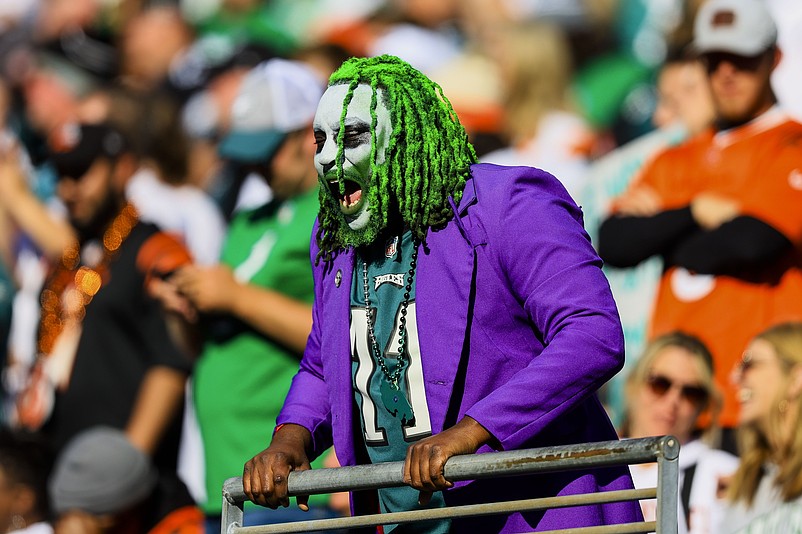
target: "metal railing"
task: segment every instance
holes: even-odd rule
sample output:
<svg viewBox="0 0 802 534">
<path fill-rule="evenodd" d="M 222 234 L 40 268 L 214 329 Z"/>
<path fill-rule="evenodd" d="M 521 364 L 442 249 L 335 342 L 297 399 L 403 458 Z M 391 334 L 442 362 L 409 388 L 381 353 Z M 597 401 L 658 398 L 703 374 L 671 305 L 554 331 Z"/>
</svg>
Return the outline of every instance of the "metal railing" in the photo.
<svg viewBox="0 0 802 534">
<path fill-rule="evenodd" d="M 222 534 L 260 534 L 310 532 L 412 522 L 426 520 L 465 517 L 656 498 L 656 521 L 581 528 L 559 531 L 586 534 L 655 532 L 662 534 L 677 533 L 678 464 L 679 442 L 672 436 L 654 437 L 459 456 L 451 457 L 444 466 L 444 477 L 453 482 L 488 478 L 656 462 L 659 466 L 657 487 L 635 490 L 610 491 L 412 511 L 317 520 L 248 527 L 243 526 L 243 505 L 247 498 L 243 491 L 241 478 L 228 478 L 223 487 Z M 403 461 L 360 466 L 317 469 L 289 473 L 287 490 L 291 496 L 340 492 L 403 486 Z"/>
</svg>

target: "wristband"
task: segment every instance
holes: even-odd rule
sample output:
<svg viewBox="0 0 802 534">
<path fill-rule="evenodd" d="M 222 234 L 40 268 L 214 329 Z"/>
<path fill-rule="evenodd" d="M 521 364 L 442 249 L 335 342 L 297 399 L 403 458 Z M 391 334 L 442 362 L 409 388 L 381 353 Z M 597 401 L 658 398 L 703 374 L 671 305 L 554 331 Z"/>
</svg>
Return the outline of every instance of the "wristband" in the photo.
<svg viewBox="0 0 802 534">
<path fill-rule="evenodd" d="M 283 427 L 284 427 L 286 423 L 282 423 L 282 424 L 277 425 L 273 431 L 273 436 Z"/>
</svg>

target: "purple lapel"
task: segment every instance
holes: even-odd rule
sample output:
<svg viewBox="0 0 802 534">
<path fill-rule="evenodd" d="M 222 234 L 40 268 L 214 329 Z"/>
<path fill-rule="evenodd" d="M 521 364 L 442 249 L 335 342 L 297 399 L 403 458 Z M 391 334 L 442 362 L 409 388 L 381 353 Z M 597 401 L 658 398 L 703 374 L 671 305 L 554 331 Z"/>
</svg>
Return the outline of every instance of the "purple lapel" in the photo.
<svg viewBox="0 0 802 534">
<path fill-rule="evenodd" d="M 344 465 L 355 465 L 356 461 L 353 428 L 353 395 L 350 358 L 350 291 L 354 265 L 354 253 L 350 250 L 339 254 L 333 261 L 332 269 L 326 271 L 322 279 L 322 287 L 317 294 L 326 305 L 321 314 L 321 324 L 316 326 L 323 332 L 320 350 L 330 394 L 332 415 L 333 436 L 340 462 Z M 335 283 L 338 272 L 341 277 L 340 284 Z"/>
<path fill-rule="evenodd" d="M 464 345 L 468 316 L 468 305 L 473 277 L 474 249 L 463 237 L 457 224 L 452 223 L 438 232 L 430 232 L 428 237 L 429 253 L 419 252 L 419 271 L 416 289 L 418 328 L 427 398 L 433 433 L 442 431 Z"/>
</svg>

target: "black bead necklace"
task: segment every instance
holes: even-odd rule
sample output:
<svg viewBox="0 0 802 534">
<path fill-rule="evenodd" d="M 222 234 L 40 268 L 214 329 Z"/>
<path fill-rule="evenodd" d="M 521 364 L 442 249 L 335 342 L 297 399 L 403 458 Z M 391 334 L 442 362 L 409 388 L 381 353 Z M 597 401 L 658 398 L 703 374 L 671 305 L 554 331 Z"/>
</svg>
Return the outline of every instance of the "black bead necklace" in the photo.
<svg viewBox="0 0 802 534">
<path fill-rule="evenodd" d="M 416 268 L 418 243 L 414 242 L 413 249 L 399 319 L 399 346 L 396 366 L 392 373 L 388 369 L 376 338 L 374 322 L 371 312 L 371 306 L 369 292 L 369 282 L 367 262 L 363 259 L 363 289 L 370 347 L 373 356 L 384 376 L 380 389 L 383 402 L 387 410 L 394 416 L 401 413 L 404 419 L 410 419 L 405 414 L 412 414 L 411 406 L 405 396 L 400 389 L 400 379 L 408 363 L 408 349 L 407 314 Z"/>
</svg>

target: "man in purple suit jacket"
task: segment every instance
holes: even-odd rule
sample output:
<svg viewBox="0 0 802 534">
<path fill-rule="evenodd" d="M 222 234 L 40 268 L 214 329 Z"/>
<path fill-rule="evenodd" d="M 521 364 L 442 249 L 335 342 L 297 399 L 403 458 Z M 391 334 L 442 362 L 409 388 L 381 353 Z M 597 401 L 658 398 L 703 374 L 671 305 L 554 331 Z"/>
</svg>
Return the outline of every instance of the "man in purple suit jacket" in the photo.
<svg viewBox="0 0 802 534">
<path fill-rule="evenodd" d="M 321 181 L 321 210 L 312 251 L 316 297 L 313 309 L 314 326 L 270 446 L 246 464 L 242 484 L 250 500 L 269 507 L 288 506 L 286 479 L 290 471 L 308 469 L 310 460 L 333 444 L 343 466 L 404 459 L 406 487 L 354 494 L 352 505 L 357 514 L 632 488 L 627 468 L 609 468 L 453 484 L 443 477 L 443 465 L 452 455 L 617 439 L 595 392 L 623 366 L 623 339 L 619 318 L 598 258 L 584 230 L 580 210 L 554 176 L 536 169 L 479 164 L 463 129 L 439 87 L 396 57 L 348 60 L 332 77 L 315 115 L 316 165 Z M 384 532 L 516 532 L 640 521 L 638 503 L 617 503 L 384 528 Z"/>
</svg>

